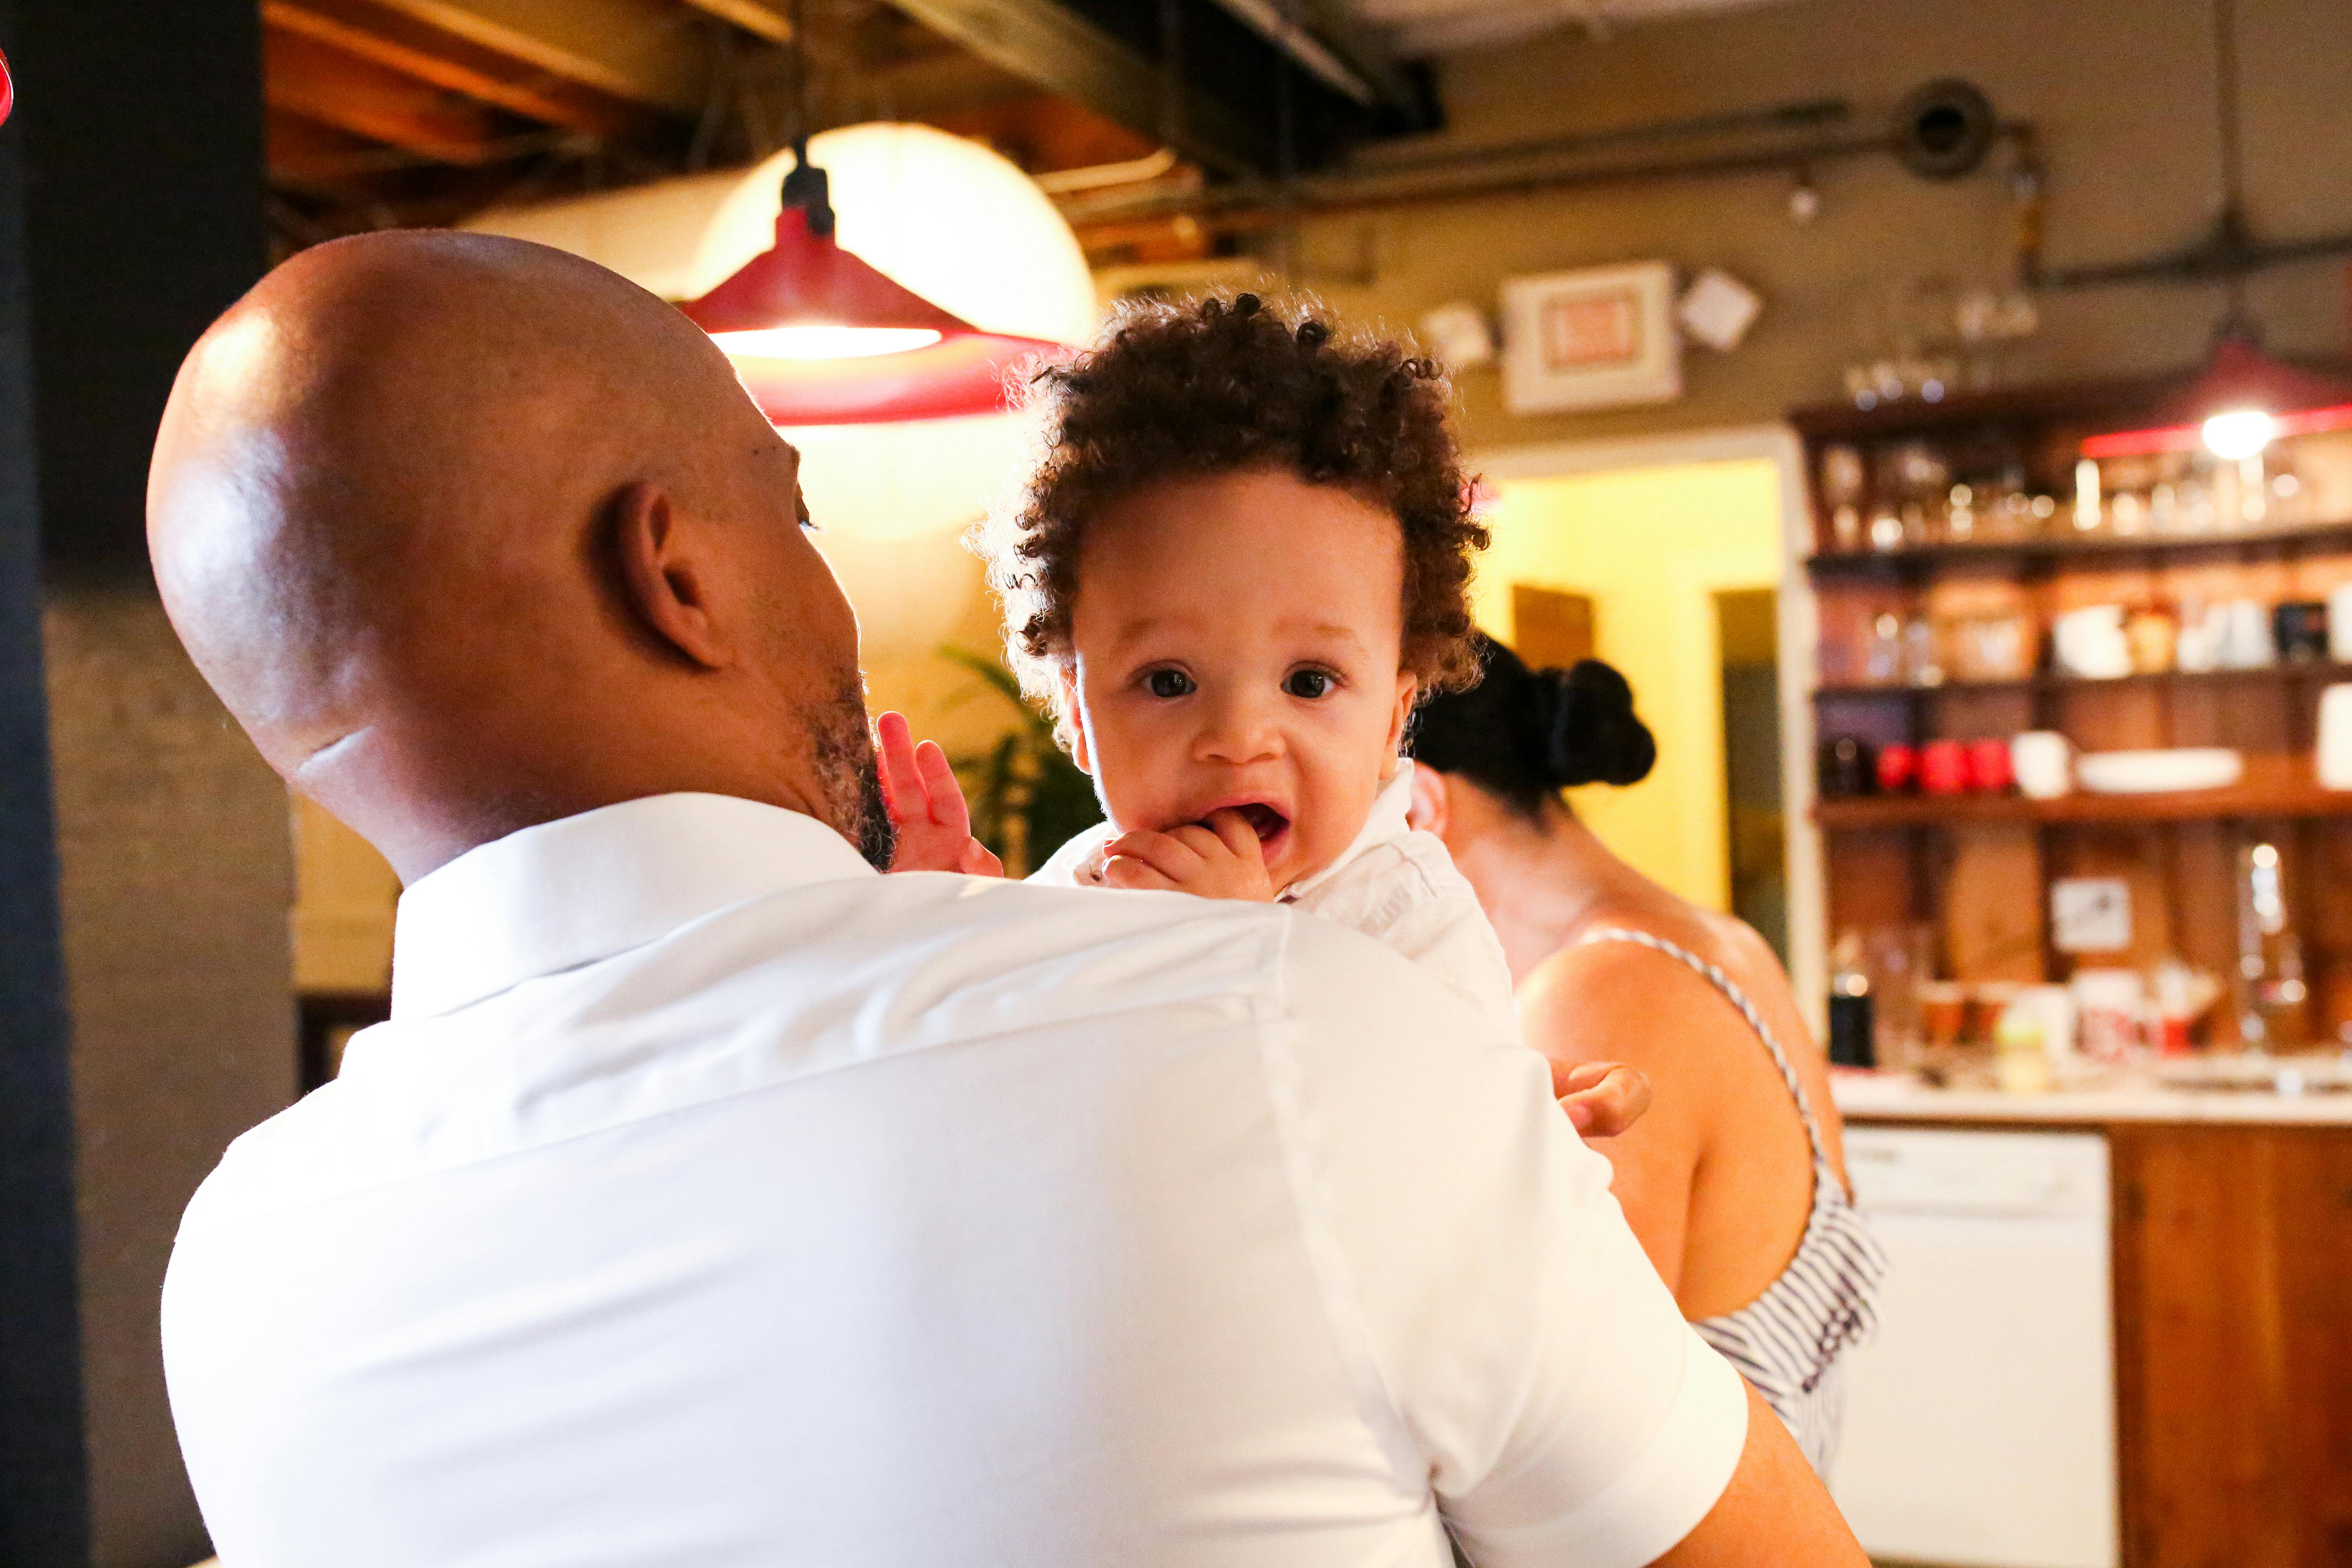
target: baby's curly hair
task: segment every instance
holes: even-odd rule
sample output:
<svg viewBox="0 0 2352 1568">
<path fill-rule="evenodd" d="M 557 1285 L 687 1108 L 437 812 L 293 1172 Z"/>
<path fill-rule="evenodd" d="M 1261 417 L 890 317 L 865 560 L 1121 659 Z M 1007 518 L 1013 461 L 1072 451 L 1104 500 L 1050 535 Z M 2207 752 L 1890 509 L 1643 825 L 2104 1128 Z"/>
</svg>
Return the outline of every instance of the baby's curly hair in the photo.
<svg viewBox="0 0 2352 1568">
<path fill-rule="evenodd" d="M 1310 311 L 1276 310 L 1248 293 L 1182 306 L 1132 306 L 1090 351 L 1032 381 L 1032 411 L 1041 416 L 1043 449 L 1024 490 L 977 537 L 1005 611 L 1009 655 L 1025 689 L 1060 712 L 1059 669 L 1068 655 L 1081 542 L 1087 524 L 1118 498 L 1160 480 L 1270 468 L 1343 489 L 1395 515 L 1404 543 L 1403 660 L 1424 696 L 1472 686 L 1479 675 L 1467 599 L 1472 553 L 1487 546 L 1489 532 L 1475 519 L 1448 419 L 1449 389 L 1440 367 L 1392 341 L 1343 336 Z"/>
</svg>

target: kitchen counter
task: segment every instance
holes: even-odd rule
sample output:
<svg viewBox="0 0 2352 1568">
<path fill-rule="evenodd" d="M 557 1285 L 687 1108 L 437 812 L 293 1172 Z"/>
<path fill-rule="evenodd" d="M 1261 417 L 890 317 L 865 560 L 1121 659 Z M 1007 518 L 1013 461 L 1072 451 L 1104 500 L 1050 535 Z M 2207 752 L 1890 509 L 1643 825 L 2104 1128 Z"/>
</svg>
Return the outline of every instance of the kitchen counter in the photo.
<svg viewBox="0 0 2352 1568">
<path fill-rule="evenodd" d="M 1843 1118 L 1853 1121 L 2089 1125 L 2131 1122 L 2352 1127 L 2352 1092 L 2328 1091 L 2295 1094 L 2235 1089 L 2175 1088 L 2150 1077 L 2119 1075 L 2040 1094 L 2011 1093 L 1990 1088 L 1938 1088 L 1906 1073 L 1866 1073 L 1838 1069 L 1832 1075 L 1832 1096 Z"/>
</svg>

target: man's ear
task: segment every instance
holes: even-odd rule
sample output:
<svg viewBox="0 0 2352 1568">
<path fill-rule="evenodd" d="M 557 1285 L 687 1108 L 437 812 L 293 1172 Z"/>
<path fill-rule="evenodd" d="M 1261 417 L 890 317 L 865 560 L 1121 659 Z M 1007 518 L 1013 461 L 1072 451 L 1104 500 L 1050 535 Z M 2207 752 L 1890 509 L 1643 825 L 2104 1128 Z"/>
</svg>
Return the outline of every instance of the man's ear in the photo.
<svg viewBox="0 0 2352 1568">
<path fill-rule="evenodd" d="M 1412 798 L 1407 822 L 1412 828 L 1431 833 L 1444 839 L 1450 826 L 1450 791 L 1445 775 L 1425 765 L 1415 765 L 1411 782 Z"/>
<path fill-rule="evenodd" d="M 1081 771 L 1092 776 L 1093 771 L 1090 744 L 1079 701 L 1075 665 L 1067 660 L 1059 666 L 1057 673 L 1060 689 L 1060 729 L 1067 738 L 1073 761 Z"/>
<path fill-rule="evenodd" d="M 736 663 L 737 652 L 714 617 L 711 595 L 717 563 L 697 546 L 696 533 L 659 486 L 639 480 L 625 487 L 614 500 L 614 544 L 627 608 L 650 633 L 694 664 L 709 669 L 727 668 Z"/>
</svg>

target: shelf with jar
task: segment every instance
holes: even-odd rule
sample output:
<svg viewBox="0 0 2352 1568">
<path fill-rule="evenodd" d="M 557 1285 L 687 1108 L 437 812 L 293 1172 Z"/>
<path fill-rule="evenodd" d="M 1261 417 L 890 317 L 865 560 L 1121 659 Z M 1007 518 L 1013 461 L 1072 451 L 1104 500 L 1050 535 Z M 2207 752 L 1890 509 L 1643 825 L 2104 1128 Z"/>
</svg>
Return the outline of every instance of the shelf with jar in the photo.
<svg viewBox="0 0 2352 1568">
<path fill-rule="evenodd" d="M 2300 426 L 2226 455 L 2169 438 L 2147 450 L 2114 433 L 2145 431 L 2178 405 L 2180 381 L 1973 395 L 1939 404 L 1797 414 L 1811 471 L 1809 577 L 1817 661 L 1805 702 L 1821 749 L 1814 819 L 1825 895 L 1824 949 L 1853 959 L 1839 973 L 1880 994 L 1880 1036 L 1916 1041 L 1920 985 L 2120 987 L 2119 974 L 2193 973 L 2212 1006 L 2166 1041 L 2234 1047 L 2257 1037 L 2352 1041 L 2352 426 Z M 2293 983 L 2246 978 L 2247 858 L 2261 849 L 2271 900 L 2300 943 Z M 2087 939 L 2065 910 L 2095 892 L 2122 913 Z"/>
</svg>

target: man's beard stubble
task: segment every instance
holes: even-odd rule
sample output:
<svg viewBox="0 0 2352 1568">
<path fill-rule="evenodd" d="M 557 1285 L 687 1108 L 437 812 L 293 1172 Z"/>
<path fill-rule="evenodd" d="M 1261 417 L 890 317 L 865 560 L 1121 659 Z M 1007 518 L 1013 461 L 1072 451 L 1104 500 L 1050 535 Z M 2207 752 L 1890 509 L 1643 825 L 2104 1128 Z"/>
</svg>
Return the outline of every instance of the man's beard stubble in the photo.
<svg viewBox="0 0 2352 1568">
<path fill-rule="evenodd" d="M 863 677 L 853 668 L 830 701 L 803 710 L 817 779 L 824 793 L 826 819 L 877 870 L 887 871 L 895 853 L 896 837 L 881 788 L 877 758 L 866 707 Z"/>
</svg>

